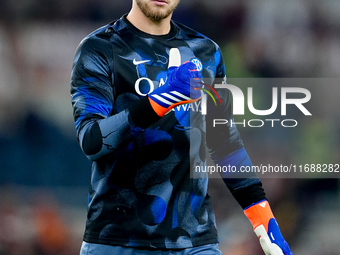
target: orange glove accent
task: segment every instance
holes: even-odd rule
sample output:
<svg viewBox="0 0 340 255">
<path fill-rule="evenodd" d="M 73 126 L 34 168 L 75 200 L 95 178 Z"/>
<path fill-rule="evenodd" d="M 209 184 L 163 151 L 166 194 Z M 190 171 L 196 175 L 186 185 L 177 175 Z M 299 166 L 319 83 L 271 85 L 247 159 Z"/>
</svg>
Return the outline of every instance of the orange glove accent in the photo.
<svg viewBox="0 0 340 255">
<path fill-rule="evenodd" d="M 268 232 L 268 224 L 270 219 L 275 217 L 274 216 L 270 207 L 268 201 L 264 201 L 257 204 L 251 206 L 244 211 L 245 214 L 248 218 L 253 226 L 253 229 L 261 225 L 264 225 L 266 232 Z"/>
</svg>

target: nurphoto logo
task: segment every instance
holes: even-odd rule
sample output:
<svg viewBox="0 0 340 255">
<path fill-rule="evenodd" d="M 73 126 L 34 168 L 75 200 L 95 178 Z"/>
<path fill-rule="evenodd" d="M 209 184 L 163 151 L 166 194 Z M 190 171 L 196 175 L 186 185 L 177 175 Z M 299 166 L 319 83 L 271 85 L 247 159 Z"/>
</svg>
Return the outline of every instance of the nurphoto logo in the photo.
<svg viewBox="0 0 340 255">
<path fill-rule="evenodd" d="M 266 101 L 271 101 L 271 107 L 264 109 L 257 109 L 254 105 L 254 95 L 253 91 L 257 89 L 257 93 L 261 93 L 261 88 L 255 88 L 249 85 L 246 89 L 247 93 L 245 96 L 241 88 L 235 85 L 227 84 L 223 81 L 220 83 L 216 83 L 212 86 L 205 84 L 214 94 L 210 93 L 207 89 L 201 89 L 212 98 L 217 107 L 217 103 L 213 96 L 216 96 L 222 107 L 222 101 L 217 91 L 221 89 L 225 89 L 229 90 L 232 100 L 232 110 L 233 116 L 246 116 L 246 110 L 250 113 L 256 116 L 256 118 L 250 119 L 245 118 L 240 121 L 235 122 L 234 118 L 227 119 L 227 118 L 214 119 L 212 124 L 214 128 L 219 125 L 228 125 L 232 126 L 236 125 L 246 127 L 251 127 L 258 128 L 267 125 L 274 127 L 277 125 L 281 125 L 283 127 L 295 127 L 299 124 L 297 119 L 287 117 L 287 106 L 296 112 L 297 111 L 305 116 L 312 116 L 312 113 L 307 108 L 305 104 L 311 100 L 311 92 L 305 88 L 292 86 L 282 87 L 271 87 L 271 95 L 266 95 Z M 209 114 L 207 111 L 207 106 L 206 102 L 207 98 L 202 96 L 202 114 Z M 270 115 L 275 114 L 276 118 L 270 118 Z M 280 113 L 277 112 L 280 107 Z M 277 118 L 278 115 L 282 117 Z"/>
</svg>

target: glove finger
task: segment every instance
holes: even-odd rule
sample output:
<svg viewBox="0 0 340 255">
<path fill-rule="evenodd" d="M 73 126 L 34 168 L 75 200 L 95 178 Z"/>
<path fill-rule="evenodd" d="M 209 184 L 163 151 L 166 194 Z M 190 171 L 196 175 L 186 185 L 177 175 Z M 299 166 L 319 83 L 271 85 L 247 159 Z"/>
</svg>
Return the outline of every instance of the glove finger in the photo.
<svg viewBox="0 0 340 255">
<path fill-rule="evenodd" d="M 283 251 L 284 255 L 293 255 L 292 251 L 291 251 L 289 246 L 287 242 L 285 241 L 284 240 L 284 244 Z"/>
<path fill-rule="evenodd" d="M 270 242 L 269 238 L 265 238 L 261 237 L 260 239 L 260 243 L 262 248 L 266 255 L 284 255 L 281 249 L 275 244 Z"/>
<path fill-rule="evenodd" d="M 272 255 L 284 255 L 280 247 L 277 245 L 273 243 L 271 245 L 271 249 Z"/>
<path fill-rule="evenodd" d="M 270 240 L 267 238 L 261 236 L 259 239 L 260 243 L 261 246 L 266 255 L 272 255 L 270 249 Z"/>
<path fill-rule="evenodd" d="M 259 238 L 260 244 L 263 250 L 266 254 L 267 255 L 283 255 L 283 253 L 280 247 L 276 244 L 271 242 L 271 241 L 266 233 L 263 233 Z"/>
</svg>

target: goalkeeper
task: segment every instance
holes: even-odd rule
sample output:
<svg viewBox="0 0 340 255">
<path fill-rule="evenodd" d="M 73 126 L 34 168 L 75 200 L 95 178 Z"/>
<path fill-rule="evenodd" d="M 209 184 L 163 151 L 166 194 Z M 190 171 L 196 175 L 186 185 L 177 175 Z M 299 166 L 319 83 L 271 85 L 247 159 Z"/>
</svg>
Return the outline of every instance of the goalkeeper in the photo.
<svg viewBox="0 0 340 255">
<path fill-rule="evenodd" d="M 223 106 L 217 107 L 208 98 L 207 105 L 208 113 L 205 117 L 197 107 L 202 106 L 201 97 L 202 81 L 212 81 L 208 85 L 213 85 L 214 79 L 226 79 L 224 64 L 219 46 L 207 37 L 170 19 L 180 0 L 133 0 L 130 12 L 119 19 L 91 33 L 80 44 L 75 55 L 71 79 L 72 104 L 77 138 L 84 153 L 93 162 L 91 173 L 86 224 L 81 251 L 81 255 L 130 254 L 220 254 L 216 224 L 210 196 L 207 192 L 208 184 L 207 176 L 190 177 L 190 165 L 205 165 L 203 152 L 207 144 L 212 159 L 220 165 L 231 165 L 239 167 L 251 164 L 237 129 L 226 125 L 213 129 L 207 125 L 212 118 L 232 119 L 229 94 L 227 90 L 218 93 Z M 225 183 L 248 217 L 266 255 L 292 254 L 281 233 L 267 201 L 260 180 L 251 174 L 238 179 L 222 176 Z"/>
</svg>

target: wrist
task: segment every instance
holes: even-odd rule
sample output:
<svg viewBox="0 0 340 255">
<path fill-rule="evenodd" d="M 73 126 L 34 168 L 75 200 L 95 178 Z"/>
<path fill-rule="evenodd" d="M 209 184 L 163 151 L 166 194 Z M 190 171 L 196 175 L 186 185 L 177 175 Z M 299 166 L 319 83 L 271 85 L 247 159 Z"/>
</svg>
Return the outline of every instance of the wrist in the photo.
<svg viewBox="0 0 340 255">
<path fill-rule="evenodd" d="M 271 219 L 275 219 L 269 204 L 267 200 L 263 200 L 253 204 L 245 209 L 244 212 L 247 217 L 250 221 L 254 229 L 261 225 L 263 225 L 266 231 L 268 231 L 268 226 L 269 222 Z"/>
</svg>

